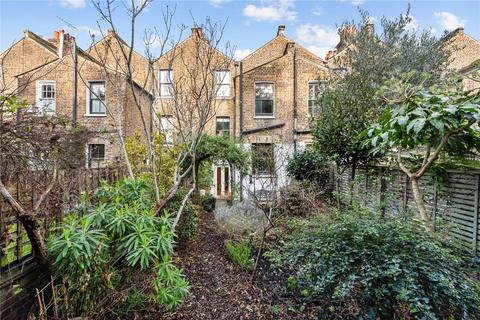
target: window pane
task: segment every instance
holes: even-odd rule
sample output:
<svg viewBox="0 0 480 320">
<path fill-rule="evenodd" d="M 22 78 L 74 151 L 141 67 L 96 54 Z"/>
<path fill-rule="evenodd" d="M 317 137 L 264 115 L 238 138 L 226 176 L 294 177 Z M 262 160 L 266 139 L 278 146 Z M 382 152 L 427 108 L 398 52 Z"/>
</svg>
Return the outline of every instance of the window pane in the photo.
<svg viewBox="0 0 480 320">
<path fill-rule="evenodd" d="M 219 117 L 217 118 L 216 127 L 216 133 L 219 134 L 229 134 L 230 132 L 230 118 L 226 117 Z"/>
<path fill-rule="evenodd" d="M 256 84 L 255 87 L 255 95 L 256 99 L 272 99 L 273 101 L 273 84 Z"/>
<path fill-rule="evenodd" d="M 172 117 L 170 116 L 161 116 L 159 125 L 160 127 L 160 132 L 164 133 L 165 139 L 165 143 L 168 144 L 173 144 L 173 130 Z"/>
<path fill-rule="evenodd" d="M 230 85 L 218 85 L 217 88 L 217 96 L 220 97 L 229 97 L 230 95 Z"/>
<path fill-rule="evenodd" d="M 275 172 L 274 163 L 274 144 L 252 144 L 252 168 L 254 174 L 272 174 Z"/>
<path fill-rule="evenodd" d="M 256 100 L 255 103 L 255 114 L 261 116 L 273 116 L 273 100 Z"/>
<path fill-rule="evenodd" d="M 230 71 L 223 70 L 225 71 L 215 71 L 215 83 L 218 84 L 230 84 Z"/>
<path fill-rule="evenodd" d="M 105 99 L 105 84 L 103 83 L 92 83 L 91 86 L 91 93 L 92 99 L 98 99 L 104 101 Z"/>
<path fill-rule="evenodd" d="M 171 84 L 161 84 L 160 89 L 160 95 L 163 96 L 173 96 L 173 85 Z"/>
<path fill-rule="evenodd" d="M 52 84 L 45 84 L 43 85 L 42 86 L 42 98 L 45 99 L 51 99 L 55 98 L 55 94 L 54 85 Z"/>
<path fill-rule="evenodd" d="M 89 148 L 90 159 L 103 160 L 104 160 L 105 156 L 105 145 L 103 144 L 91 144 L 90 143 Z"/>
<path fill-rule="evenodd" d="M 91 102 L 91 108 L 90 112 L 92 113 L 99 114 L 106 113 L 106 109 L 104 104 L 103 101 L 96 99 L 92 99 Z"/>
<path fill-rule="evenodd" d="M 173 81 L 173 71 L 171 70 L 161 70 L 160 73 L 160 83 L 172 83 Z"/>
<path fill-rule="evenodd" d="M 317 95 L 319 91 L 319 85 L 316 83 L 310 83 L 309 85 L 309 89 L 308 96 L 309 100 L 313 100 L 317 98 Z"/>
</svg>

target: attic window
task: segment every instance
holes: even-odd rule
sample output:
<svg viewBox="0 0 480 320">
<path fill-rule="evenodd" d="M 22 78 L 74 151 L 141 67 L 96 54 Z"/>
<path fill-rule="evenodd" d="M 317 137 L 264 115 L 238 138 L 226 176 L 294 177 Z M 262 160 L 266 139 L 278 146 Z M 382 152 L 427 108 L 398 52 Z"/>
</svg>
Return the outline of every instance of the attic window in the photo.
<svg viewBox="0 0 480 320">
<path fill-rule="evenodd" d="M 173 86 L 173 70 L 169 69 L 162 69 L 164 70 L 160 70 L 160 74 L 159 78 L 160 80 L 159 87 L 160 97 L 165 98 L 172 98 L 174 93 Z"/>
<path fill-rule="evenodd" d="M 230 71 L 228 70 L 217 70 L 219 71 L 215 71 L 215 84 L 216 94 L 217 98 L 228 98 L 230 95 Z"/>
</svg>

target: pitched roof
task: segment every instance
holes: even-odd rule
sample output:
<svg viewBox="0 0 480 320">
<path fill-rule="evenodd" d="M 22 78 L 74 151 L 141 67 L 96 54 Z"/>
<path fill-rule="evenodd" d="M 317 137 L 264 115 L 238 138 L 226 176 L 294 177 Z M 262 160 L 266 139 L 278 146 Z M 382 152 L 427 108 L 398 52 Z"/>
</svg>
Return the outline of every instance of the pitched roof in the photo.
<svg viewBox="0 0 480 320">
<path fill-rule="evenodd" d="M 40 36 L 36 34 L 30 30 L 27 29 L 23 32 L 25 33 L 25 37 L 33 40 L 46 49 L 52 52 L 56 57 L 57 55 L 57 47 L 52 43 L 46 40 Z M 77 55 L 101 67 L 105 67 L 103 64 L 78 46 L 77 46 L 75 42 L 76 47 Z M 57 58 L 41 65 L 26 71 L 19 74 L 15 75 L 15 77 L 19 77 L 46 66 L 52 63 L 61 60 L 57 57 Z M 132 81 L 133 85 L 139 89 L 143 91 L 152 97 L 152 94 L 146 90 L 140 85 L 136 82 Z"/>
</svg>

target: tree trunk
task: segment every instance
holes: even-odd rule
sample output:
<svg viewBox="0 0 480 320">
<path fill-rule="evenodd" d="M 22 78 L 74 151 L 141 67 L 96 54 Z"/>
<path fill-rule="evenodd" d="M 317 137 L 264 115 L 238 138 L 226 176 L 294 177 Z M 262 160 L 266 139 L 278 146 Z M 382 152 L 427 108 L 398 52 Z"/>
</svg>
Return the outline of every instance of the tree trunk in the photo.
<svg viewBox="0 0 480 320">
<path fill-rule="evenodd" d="M 428 223 L 430 219 L 429 218 L 421 193 L 419 186 L 419 178 L 417 177 L 411 177 L 411 183 L 413 196 L 419 213 L 419 217 L 423 222 Z"/>
<path fill-rule="evenodd" d="M 349 193 L 349 205 L 352 206 L 353 202 L 353 193 L 355 182 L 356 173 L 357 165 L 356 157 L 354 157 L 352 161 L 351 172 L 350 180 Z"/>
<path fill-rule="evenodd" d="M 42 273 L 49 279 L 54 273 L 54 268 L 49 258 L 45 242 L 41 230 L 38 219 L 31 214 L 30 214 L 15 200 L 0 179 L 0 193 L 11 206 L 15 212 L 18 219 L 22 224 L 26 231 L 34 253 L 37 260 L 41 268 Z M 37 203 L 37 208 L 51 189 L 53 185 L 53 183 L 42 195 Z"/>
<path fill-rule="evenodd" d="M 45 276 L 48 280 L 54 274 L 54 270 L 50 260 L 48 256 L 47 248 L 42 234 L 40 225 L 36 219 L 30 215 L 18 215 L 18 219 L 22 224 L 26 231 L 34 253 L 35 258 L 41 267 L 41 271 Z"/>
<path fill-rule="evenodd" d="M 252 284 L 255 280 L 259 262 L 260 260 L 264 245 L 267 233 L 269 229 L 269 228 L 263 231 L 261 242 L 256 256 L 254 267 L 252 271 L 251 278 L 251 279 Z"/>
</svg>

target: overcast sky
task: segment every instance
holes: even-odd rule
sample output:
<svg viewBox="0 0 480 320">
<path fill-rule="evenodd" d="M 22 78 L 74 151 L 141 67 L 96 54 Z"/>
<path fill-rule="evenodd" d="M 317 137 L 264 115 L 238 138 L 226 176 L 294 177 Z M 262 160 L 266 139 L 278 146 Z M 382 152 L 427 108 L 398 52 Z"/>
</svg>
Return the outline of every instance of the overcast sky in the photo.
<svg viewBox="0 0 480 320">
<path fill-rule="evenodd" d="M 192 25 L 192 15 L 198 22 L 208 17 L 213 21 L 228 19 L 224 35 L 224 39 L 229 41 L 236 49 L 236 58 L 241 58 L 261 46 L 275 36 L 278 25 L 286 25 L 286 34 L 323 58 L 327 51 L 335 46 L 338 40 L 336 26 L 347 20 L 359 20 L 358 7 L 368 11 L 377 26 L 382 16 L 393 18 L 406 10 L 408 1 L 379 1 L 357 0 L 319 1 L 279 0 L 244 1 L 222 0 L 205 0 L 203 1 L 153 1 L 146 12 L 139 17 L 138 36 L 142 37 L 144 29 L 157 27 L 161 29 L 161 13 L 167 6 L 176 8 L 175 25 L 183 24 L 189 27 Z M 23 36 L 23 30 L 28 29 L 44 37 L 52 37 L 54 30 L 65 29 L 76 37 L 79 45 L 83 48 L 88 48 L 92 41 L 89 34 L 96 34 L 98 39 L 98 14 L 89 0 L 0 0 L 0 51 L 4 50 L 14 42 Z M 439 37 L 445 30 L 452 30 L 460 26 L 464 27 L 466 32 L 476 38 L 480 39 L 480 0 L 474 1 L 410 1 L 413 20 L 410 28 L 428 28 Z M 127 16 L 123 14 L 122 0 L 117 0 L 117 23 L 121 36 L 127 37 L 129 33 Z M 138 45 L 137 50 L 142 53 L 143 49 Z M 183 36 L 190 34 L 188 29 Z"/>
</svg>

